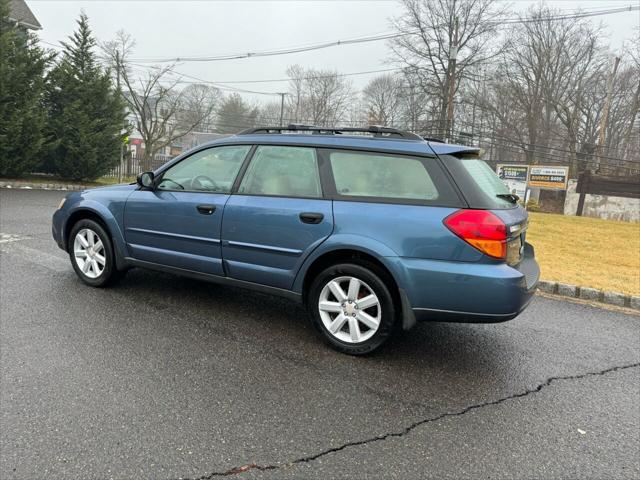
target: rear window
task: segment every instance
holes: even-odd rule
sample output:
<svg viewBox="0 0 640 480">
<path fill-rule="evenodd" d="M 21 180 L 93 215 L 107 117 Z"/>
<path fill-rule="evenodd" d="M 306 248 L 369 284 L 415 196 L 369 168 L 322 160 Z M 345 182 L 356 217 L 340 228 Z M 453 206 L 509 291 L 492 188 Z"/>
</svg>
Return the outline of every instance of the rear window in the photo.
<svg viewBox="0 0 640 480">
<path fill-rule="evenodd" d="M 440 193 L 420 158 L 388 155 L 378 153 L 333 151 L 329 156 L 337 193 L 343 196 L 366 197 L 375 197 L 391 199 L 405 199 L 429 201 L 439 200 Z"/>
<path fill-rule="evenodd" d="M 486 162 L 477 158 L 460 158 L 449 155 L 442 156 L 445 164 L 452 174 L 460 189 L 461 189 L 471 208 L 502 209 L 514 208 L 517 205 L 508 199 L 499 197 L 499 195 L 508 195 L 511 193 L 508 188 Z"/>
</svg>

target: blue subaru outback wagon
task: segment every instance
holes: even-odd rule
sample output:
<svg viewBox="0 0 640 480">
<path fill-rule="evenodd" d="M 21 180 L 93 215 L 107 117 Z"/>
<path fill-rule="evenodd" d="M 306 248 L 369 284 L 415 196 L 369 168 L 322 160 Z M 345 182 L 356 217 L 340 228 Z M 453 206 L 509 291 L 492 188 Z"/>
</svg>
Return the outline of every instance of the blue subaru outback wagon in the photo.
<svg viewBox="0 0 640 480">
<path fill-rule="evenodd" d="M 335 348 L 348 354 L 365 354 L 377 348 L 397 329 L 409 329 L 418 321 L 499 322 L 514 318 L 528 305 L 540 276 L 532 245 L 525 242 L 528 214 L 479 155 L 478 149 L 426 140 L 414 134 L 384 127 L 334 129 L 292 125 L 285 127 L 256 128 L 200 146 L 180 156 L 155 171 L 142 173 L 135 184 L 92 189 L 69 194 L 53 216 L 53 238 L 68 254 L 78 277 L 88 285 L 99 287 L 112 283 L 131 267 L 143 267 L 284 296 L 305 303 L 316 330 Z"/>
</svg>

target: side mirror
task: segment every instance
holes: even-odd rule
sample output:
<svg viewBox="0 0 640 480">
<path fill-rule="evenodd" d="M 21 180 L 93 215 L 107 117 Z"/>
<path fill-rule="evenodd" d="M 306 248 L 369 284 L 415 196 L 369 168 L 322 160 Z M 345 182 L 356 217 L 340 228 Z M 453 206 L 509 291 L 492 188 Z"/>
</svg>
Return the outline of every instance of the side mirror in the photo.
<svg viewBox="0 0 640 480">
<path fill-rule="evenodd" d="M 152 172 L 142 172 L 144 173 L 140 173 L 137 177 L 137 184 L 144 188 L 151 189 L 154 187 L 154 173 Z"/>
</svg>

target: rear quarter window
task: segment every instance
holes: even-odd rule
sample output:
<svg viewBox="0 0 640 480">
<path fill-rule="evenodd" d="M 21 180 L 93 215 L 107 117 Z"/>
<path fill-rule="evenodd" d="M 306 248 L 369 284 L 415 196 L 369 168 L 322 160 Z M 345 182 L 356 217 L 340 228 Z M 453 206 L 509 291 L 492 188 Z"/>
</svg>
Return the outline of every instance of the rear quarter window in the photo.
<svg viewBox="0 0 640 480">
<path fill-rule="evenodd" d="M 515 203 L 505 198 L 500 198 L 500 195 L 510 195 L 509 189 L 486 162 L 476 157 L 458 157 L 450 155 L 442 155 L 442 161 L 451 174 L 471 208 L 494 209 L 508 209 L 518 207 Z"/>
<path fill-rule="evenodd" d="M 459 201 L 450 183 L 439 166 L 436 158 L 428 158 L 372 152 L 332 150 L 327 152 L 328 162 L 332 173 L 336 196 L 366 200 L 396 201 L 400 203 L 413 203 L 440 204 L 448 206 L 458 206 Z"/>
</svg>

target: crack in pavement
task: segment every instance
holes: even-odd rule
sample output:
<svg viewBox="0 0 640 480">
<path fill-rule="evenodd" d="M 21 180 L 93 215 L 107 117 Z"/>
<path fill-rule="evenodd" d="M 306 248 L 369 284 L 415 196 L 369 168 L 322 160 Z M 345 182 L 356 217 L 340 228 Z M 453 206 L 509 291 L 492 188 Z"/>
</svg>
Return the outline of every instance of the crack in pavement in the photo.
<svg viewBox="0 0 640 480">
<path fill-rule="evenodd" d="M 290 467 L 298 464 L 311 462 L 319 458 L 351 447 L 360 446 L 393 438 L 405 436 L 413 430 L 422 425 L 435 422 L 447 417 L 461 416 L 475 410 L 490 406 L 498 405 L 509 400 L 520 398 L 536 393 L 558 381 L 571 380 L 577 380 L 589 377 L 603 375 L 613 372 L 640 367 L 640 362 L 636 363 L 612 367 L 603 370 L 574 375 L 550 377 L 542 383 L 531 389 L 494 400 L 471 405 L 454 412 L 446 412 L 433 417 L 426 418 L 413 423 L 399 431 L 379 435 L 366 439 L 348 442 L 336 447 L 330 448 L 315 454 L 298 458 L 287 463 L 263 465 L 252 463 L 241 466 L 234 467 L 225 471 L 217 471 L 191 479 L 187 477 L 179 477 L 179 480 L 211 480 L 216 477 L 222 477 L 240 474 L 252 470 L 267 471 Z"/>
</svg>

